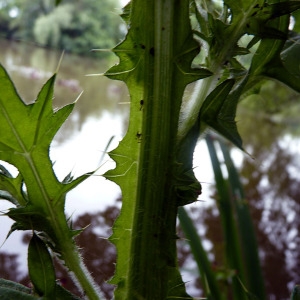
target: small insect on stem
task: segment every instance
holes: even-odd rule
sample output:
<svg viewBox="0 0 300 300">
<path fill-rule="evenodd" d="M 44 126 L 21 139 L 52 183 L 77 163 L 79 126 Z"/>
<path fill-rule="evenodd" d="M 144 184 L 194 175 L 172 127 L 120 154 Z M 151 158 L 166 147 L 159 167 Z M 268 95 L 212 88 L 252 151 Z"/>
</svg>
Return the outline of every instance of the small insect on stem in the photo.
<svg viewBox="0 0 300 300">
<path fill-rule="evenodd" d="M 149 51 L 150 55 L 154 56 L 155 52 L 155 51 L 154 47 L 151 47 Z"/>
<path fill-rule="evenodd" d="M 136 139 L 138 140 L 138 143 L 141 143 L 142 137 L 142 133 L 138 131 L 136 135 Z"/>
<path fill-rule="evenodd" d="M 145 100 L 140 100 L 140 111 L 143 109 L 144 101 Z"/>
</svg>

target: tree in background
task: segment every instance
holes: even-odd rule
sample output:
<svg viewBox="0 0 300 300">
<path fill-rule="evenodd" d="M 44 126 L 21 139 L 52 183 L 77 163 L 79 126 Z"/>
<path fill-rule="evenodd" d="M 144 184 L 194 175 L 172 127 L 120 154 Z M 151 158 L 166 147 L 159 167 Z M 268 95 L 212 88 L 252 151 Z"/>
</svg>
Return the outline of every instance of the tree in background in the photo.
<svg viewBox="0 0 300 300">
<path fill-rule="evenodd" d="M 55 6 L 54 0 L 46 0 L 35 2 L 28 0 L 14 0 L 9 2 L 3 1 L 0 2 L 1 11 L 0 14 L 0 33 L 6 38 L 32 41 L 42 46 L 61 49 L 74 53 L 87 55 L 91 49 L 98 48 L 111 49 L 121 38 L 120 19 L 115 11 L 119 6 L 118 1 L 114 0 L 93 1 L 93 0 L 74 1 L 68 0 L 63 1 L 60 6 Z"/>
</svg>

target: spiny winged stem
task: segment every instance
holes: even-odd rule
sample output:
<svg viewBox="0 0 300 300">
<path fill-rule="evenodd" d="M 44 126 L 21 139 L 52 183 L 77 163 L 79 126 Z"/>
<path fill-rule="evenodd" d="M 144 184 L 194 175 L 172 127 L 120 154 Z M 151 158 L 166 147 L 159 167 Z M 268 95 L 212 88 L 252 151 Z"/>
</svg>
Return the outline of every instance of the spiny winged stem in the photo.
<svg viewBox="0 0 300 300">
<path fill-rule="evenodd" d="M 179 116 L 183 93 L 187 84 L 201 77 L 208 77 L 211 73 L 206 70 L 202 73 L 192 74 L 191 63 L 198 51 L 197 45 L 192 38 L 189 16 L 189 1 L 166 0 L 160 1 L 148 1 L 136 0 L 131 3 L 130 12 L 130 28 L 125 41 L 117 47 L 116 52 L 120 57 L 120 65 L 109 70 L 106 75 L 114 79 L 124 80 L 128 87 L 131 95 L 130 122 L 127 134 L 116 149 L 109 154 L 117 163 L 116 169 L 106 173 L 106 177 L 121 185 L 123 200 L 121 213 L 114 225 L 111 241 L 116 245 L 118 256 L 115 275 L 112 281 L 117 287 L 115 299 L 191 299 L 186 293 L 178 268 L 176 250 L 176 223 L 178 203 L 178 191 L 174 185 L 178 165 L 176 159 L 178 151 L 176 139 Z M 182 71 L 182 67 L 187 69 L 187 73 Z M 187 55 L 183 58 L 183 53 Z"/>
</svg>

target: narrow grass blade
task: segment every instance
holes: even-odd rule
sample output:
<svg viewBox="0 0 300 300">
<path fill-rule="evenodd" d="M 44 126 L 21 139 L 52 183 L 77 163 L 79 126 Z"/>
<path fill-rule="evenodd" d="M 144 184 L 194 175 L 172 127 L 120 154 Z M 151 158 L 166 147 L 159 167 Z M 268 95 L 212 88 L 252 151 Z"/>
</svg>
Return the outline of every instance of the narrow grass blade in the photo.
<svg viewBox="0 0 300 300">
<path fill-rule="evenodd" d="M 195 260 L 197 264 L 203 283 L 205 294 L 208 298 L 209 295 L 213 299 L 223 299 L 219 288 L 217 283 L 215 274 L 213 272 L 205 250 L 202 245 L 200 238 L 194 225 L 191 219 L 186 211 L 183 207 L 179 207 L 178 211 L 178 215 L 180 222 L 181 227 L 183 230 L 185 235 L 188 240 L 189 244 Z M 207 284 L 205 284 L 205 279 L 206 281 Z"/>
<path fill-rule="evenodd" d="M 238 243 L 240 244 L 240 248 L 242 252 L 242 262 L 245 273 L 245 283 L 250 292 L 258 297 L 258 299 L 265 299 L 265 290 L 263 278 L 259 260 L 257 243 L 248 203 L 245 197 L 243 188 L 237 171 L 230 156 L 229 150 L 223 141 L 219 141 L 227 170 L 229 176 L 228 180 L 232 195 L 232 202 L 234 210 L 236 226 L 238 230 Z"/>
</svg>

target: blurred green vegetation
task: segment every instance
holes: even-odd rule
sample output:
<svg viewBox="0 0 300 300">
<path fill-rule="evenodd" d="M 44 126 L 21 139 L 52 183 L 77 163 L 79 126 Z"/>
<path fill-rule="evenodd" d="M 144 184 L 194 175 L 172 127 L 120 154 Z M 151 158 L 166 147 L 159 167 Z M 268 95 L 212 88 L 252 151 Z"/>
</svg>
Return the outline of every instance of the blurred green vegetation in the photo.
<svg viewBox="0 0 300 300">
<path fill-rule="evenodd" d="M 120 5 L 118 0 L 104 0 L 100 1 L 90 0 L 83 0 L 79 1 L 65 0 L 61 1 L 60 5 L 55 6 L 55 0 L 42 0 L 38 1 L 26 0 L 0 0 L 0 35 L 4 38 L 36 43 L 38 45 L 51 48 L 60 49 L 70 52 L 83 55 L 89 55 L 91 49 L 111 49 L 122 38 L 121 21 L 118 15 L 118 10 Z M 103 57 L 103 52 L 96 54 Z"/>
</svg>

